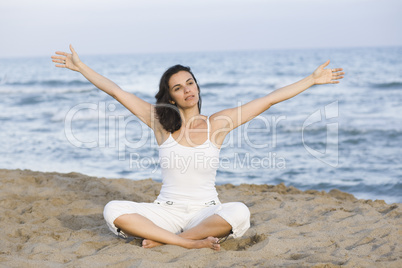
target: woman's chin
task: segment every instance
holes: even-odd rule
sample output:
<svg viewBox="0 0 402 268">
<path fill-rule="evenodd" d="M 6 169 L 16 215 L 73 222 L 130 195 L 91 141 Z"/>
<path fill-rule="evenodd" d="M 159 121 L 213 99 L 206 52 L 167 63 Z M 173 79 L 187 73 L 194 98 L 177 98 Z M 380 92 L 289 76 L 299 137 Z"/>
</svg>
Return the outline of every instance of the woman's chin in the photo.
<svg viewBox="0 0 402 268">
<path fill-rule="evenodd" d="M 193 108 L 195 105 L 198 109 L 198 99 L 194 98 L 190 100 L 187 100 L 184 102 L 182 107 L 185 109 Z"/>
</svg>

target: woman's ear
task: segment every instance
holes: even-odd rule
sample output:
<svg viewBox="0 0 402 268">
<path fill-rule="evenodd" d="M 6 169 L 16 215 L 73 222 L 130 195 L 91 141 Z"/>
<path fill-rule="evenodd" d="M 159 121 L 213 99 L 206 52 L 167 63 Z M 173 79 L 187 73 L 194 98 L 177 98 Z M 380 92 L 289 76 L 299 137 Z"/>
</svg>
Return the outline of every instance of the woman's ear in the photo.
<svg viewBox="0 0 402 268">
<path fill-rule="evenodd" d="M 170 100 L 169 102 L 174 105 L 176 103 L 174 101 Z"/>
</svg>

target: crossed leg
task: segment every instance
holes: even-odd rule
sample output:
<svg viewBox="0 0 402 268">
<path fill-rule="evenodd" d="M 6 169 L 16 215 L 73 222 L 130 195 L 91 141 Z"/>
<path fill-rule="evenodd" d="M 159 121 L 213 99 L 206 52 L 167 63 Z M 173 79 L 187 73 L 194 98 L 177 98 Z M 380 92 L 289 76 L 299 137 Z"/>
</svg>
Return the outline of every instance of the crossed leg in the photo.
<svg viewBox="0 0 402 268">
<path fill-rule="evenodd" d="M 207 218 L 196 226 L 177 235 L 161 228 L 148 219 L 138 214 L 126 214 L 117 218 L 114 222 L 116 227 L 122 229 L 125 233 L 130 235 L 144 238 L 143 245 L 144 248 L 150 248 L 164 244 L 178 245 L 187 248 L 211 248 L 215 250 L 220 250 L 220 246 L 217 237 L 223 237 L 229 234 L 232 228 L 233 227 L 220 216 L 215 214 Z"/>
<path fill-rule="evenodd" d="M 177 235 L 183 238 L 195 240 L 203 239 L 210 236 L 219 238 L 224 237 L 230 234 L 232 227 L 229 223 L 220 216 L 215 214 L 209 217 L 204 220 L 198 225 Z M 163 243 L 157 242 L 153 240 L 149 239 L 144 239 L 143 244 L 143 248 L 151 248 L 157 246 L 163 245 Z"/>
</svg>

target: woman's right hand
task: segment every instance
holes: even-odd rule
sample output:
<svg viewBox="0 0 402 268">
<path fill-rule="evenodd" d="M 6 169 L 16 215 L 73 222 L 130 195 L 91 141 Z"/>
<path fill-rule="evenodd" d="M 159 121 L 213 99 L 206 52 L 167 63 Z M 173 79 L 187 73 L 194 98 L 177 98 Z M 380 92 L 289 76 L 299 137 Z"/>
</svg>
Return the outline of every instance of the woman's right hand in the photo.
<svg viewBox="0 0 402 268">
<path fill-rule="evenodd" d="M 81 62 L 78 55 L 75 51 L 71 44 L 70 43 L 70 48 L 71 54 L 69 53 L 58 51 L 54 53 L 61 56 L 52 56 L 52 61 L 60 64 L 56 64 L 55 66 L 61 68 L 67 68 L 71 70 L 79 72 L 79 66 Z"/>
</svg>

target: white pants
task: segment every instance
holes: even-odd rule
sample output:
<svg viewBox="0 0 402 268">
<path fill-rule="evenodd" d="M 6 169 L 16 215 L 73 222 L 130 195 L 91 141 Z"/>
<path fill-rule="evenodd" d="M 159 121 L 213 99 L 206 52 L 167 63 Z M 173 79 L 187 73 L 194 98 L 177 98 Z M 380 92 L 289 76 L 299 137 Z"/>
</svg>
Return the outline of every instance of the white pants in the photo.
<svg viewBox="0 0 402 268">
<path fill-rule="evenodd" d="M 239 202 L 233 202 L 221 204 L 218 200 L 200 204 L 190 203 L 180 203 L 168 201 L 161 201 L 157 200 L 152 203 L 140 203 L 128 201 L 111 201 L 105 206 L 103 214 L 108 226 L 112 232 L 117 235 L 121 234 L 113 222 L 121 215 L 136 213 L 145 217 L 150 220 L 156 225 L 173 233 L 178 234 L 194 227 L 201 223 L 205 219 L 215 214 L 220 216 L 232 226 L 232 233 L 235 238 L 241 236 L 247 231 L 250 226 L 250 213 L 248 207 Z"/>
</svg>

